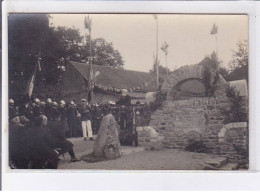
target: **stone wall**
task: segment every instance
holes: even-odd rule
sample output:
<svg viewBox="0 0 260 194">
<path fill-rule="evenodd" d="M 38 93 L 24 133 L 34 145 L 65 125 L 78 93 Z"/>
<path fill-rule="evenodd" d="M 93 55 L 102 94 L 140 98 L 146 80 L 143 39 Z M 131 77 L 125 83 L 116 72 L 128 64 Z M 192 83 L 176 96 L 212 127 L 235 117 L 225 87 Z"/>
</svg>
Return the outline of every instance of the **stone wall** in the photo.
<svg viewBox="0 0 260 194">
<path fill-rule="evenodd" d="M 219 140 L 218 134 L 225 124 L 225 117 L 223 114 L 223 110 L 229 110 L 231 103 L 230 99 L 226 95 L 226 89 L 231 85 L 228 83 L 223 83 L 216 86 L 215 94 L 214 97 L 191 97 L 184 100 L 178 100 L 174 101 L 167 99 L 164 103 L 161 109 L 159 109 L 152 114 L 150 124 L 154 128 L 155 128 L 159 135 L 164 136 L 164 144 L 166 148 L 184 149 L 188 145 L 190 140 L 202 141 L 207 147 L 211 153 L 220 153 L 220 149 Z"/>
<path fill-rule="evenodd" d="M 137 127 L 136 129 L 138 137 L 138 145 L 147 149 L 160 149 L 164 148 L 163 142 L 164 138 L 163 136 L 159 136 L 159 135 L 154 128 L 147 126 L 143 127 Z"/>
<path fill-rule="evenodd" d="M 230 123 L 223 126 L 223 127 L 218 134 L 219 144 L 220 149 L 219 151 L 220 155 L 224 156 L 224 157 L 228 158 L 229 161 L 234 162 L 241 164 L 248 164 L 248 130 L 247 123 L 245 122 L 238 122 L 236 123 Z"/>
</svg>

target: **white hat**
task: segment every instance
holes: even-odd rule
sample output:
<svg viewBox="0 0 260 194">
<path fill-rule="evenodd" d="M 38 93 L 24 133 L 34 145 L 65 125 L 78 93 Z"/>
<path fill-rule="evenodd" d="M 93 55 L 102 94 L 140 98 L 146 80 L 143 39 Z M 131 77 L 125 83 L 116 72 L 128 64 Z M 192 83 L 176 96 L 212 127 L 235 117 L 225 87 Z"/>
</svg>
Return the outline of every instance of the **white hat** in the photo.
<svg viewBox="0 0 260 194">
<path fill-rule="evenodd" d="M 116 103 L 112 101 L 109 101 L 109 105 L 110 104 L 114 105 Z"/>
<path fill-rule="evenodd" d="M 43 101 L 40 103 L 43 105 L 47 104 Z"/>
<path fill-rule="evenodd" d="M 122 89 L 121 92 L 123 93 L 127 93 L 129 91 L 126 89 Z"/>
<path fill-rule="evenodd" d="M 52 101 L 49 97 L 47 100 L 48 103 L 51 103 Z"/>
<path fill-rule="evenodd" d="M 63 105 L 66 104 L 64 100 L 61 100 L 60 103 L 61 104 Z"/>
<path fill-rule="evenodd" d="M 69 103 L 73 105 L 75 104 L 73 100 Z"/>
<path fill-rule="evenodd" d="M 121 91 L 122 95 L 126 95 L 128 92 L 128 90 L 126 89 L 122 89 Z"/>
<path fill-rule="evenodd" d="M 37 103 L 39 103 L 41 101 L 37 98 L 36 98 L 33 100 Z"/>
<path fill-rule="evenodd" d="M 58 105 L 57 102 L 56 103 L 54 100 L 53 105 L 57 106 Z"/>
<path fill-rule="evenodd" d="M 9 101 L 10 104 L 13 104 L 14 102 L 13 98 L 12 100 L 11 98 Z"/>
<path fill-rule="evenodd" d="M 87 102 L 87 100 L 85 99 L 80 100 L 83 102 Z"/>
</svg>

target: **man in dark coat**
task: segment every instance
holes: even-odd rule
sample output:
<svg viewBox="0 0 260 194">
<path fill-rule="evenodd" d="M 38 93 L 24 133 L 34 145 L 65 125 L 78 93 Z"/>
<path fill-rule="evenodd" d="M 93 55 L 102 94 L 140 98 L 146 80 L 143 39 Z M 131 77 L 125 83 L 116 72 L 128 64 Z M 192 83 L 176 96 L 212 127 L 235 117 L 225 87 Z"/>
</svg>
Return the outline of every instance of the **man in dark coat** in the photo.
<svg viewBox="0 0 260 194">
<path fill-rule="evenodd" d="M 47 116 L 48 120 L 49 121 L 53 120 L 53 106 L 52 101 L 49 97 L 47 100 L 47 104 L 45 106 L 44 111 L 44 115 Z"/>
<path fill-rule="evenodd" d="M 61 126 L 64 132 L 65 136 L 67 136 L 67 134 L 69 131 L 69 129 L 67 119 L 67 106 L 64 100 L 61 100 L 60 102 L 60 106 L 58 107 L 59 111 L 59 119 L 61 123 Z"/>
<path fill-rule="evenodd" d="M 32 127 L 28 128 L 26 124 L 19 121 L 22 116 L 16 118 L 10 122 L 9 131 L 9 160 L 14 163 L 17 168 L 21 169 L 34 168 L 32 169 L 49 168 L 56 169 L 58 165 L 58 156 L 60 154 L 51 147 L 52 143 L 52 138 L 50 138 L 48 133 L 38 125 L 36 121 L 36 127 Z"/>
<path fill-rule="evenodd" d="M 96 134 L 97 134 L 98 131 L 100 126 L 101 121 L 103 114 L 102 116 L 102 112 L 99 106 L 99 104 L 94 104 L 93 109 L 93 133 Z"/>
<path fill-rule="evenodd" d="M 76 121 L 78 114 L 78 112 L 75 106 L 75 102 L 73 100 L 68 104 L 67 113 L 67 118 L 69 130 L 69 135 L 67 136 L 71 137 L 75 137 L 76 135 L 76 131 L 77 125 Z"/>
<path fill-rule="evenodd" d="M 18 112 L 14 104 L 14 100 L 12 99 L 10 99 L 9 102 L 9 120 L 13 119 L 14 117 L 18 116 Z"/>
<path fill-rule="evenodd" d="M 122 89 L 121 93 L 122 91 L 122 96 L 117 103 L 119 105 L 124 106 L 122 105 L 129 107 L 127 106 L 131 106 L 131 98 L 128 94 L 127 96 L 128 91 L 126 89 Z"/>
</svg>

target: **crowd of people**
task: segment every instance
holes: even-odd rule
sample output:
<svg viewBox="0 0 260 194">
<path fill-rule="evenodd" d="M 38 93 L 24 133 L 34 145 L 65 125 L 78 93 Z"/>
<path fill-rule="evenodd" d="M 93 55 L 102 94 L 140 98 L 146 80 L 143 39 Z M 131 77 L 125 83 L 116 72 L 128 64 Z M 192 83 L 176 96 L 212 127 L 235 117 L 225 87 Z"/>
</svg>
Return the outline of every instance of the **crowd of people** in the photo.
<svg viewBox="0 0 260 194">
<path fill-rule="evenodd" d="M 66 138 L 77 137 L 82 137 L 84 141 L 95 141 L 93 135 L 97 134 L 103 117 L 108 114 L 113 114 L 119 125 L 120 130 L 126 130 L 133 131 L 137 125 L 145 125 L 145 119 L 144 119 L 146 105 L 137 102 L 134 106 L 131 103 L 131 98 L 127 95 L 123 95 L 117 103 L 110 101 L 106 104 L 100 105 L 96 103 L 91 105 L 84 99 L 81 100 L 81 104 L 76 104 L 74 100 L 72 100 L 67 103 L 63 100 L 58 103 L 49 98 L 45 102 L 37 98 L 31 99 L 20 105 L 12 99 L 9 100 L 9 130 L 10 166 L 14 168 L 56 168 L 59 160 L 59 156 L 67 152 L 68 152 L 71 157 L 71 162 L 75 162 L 79 161 L 74 152 L 72 143 Z"/>
</svg>

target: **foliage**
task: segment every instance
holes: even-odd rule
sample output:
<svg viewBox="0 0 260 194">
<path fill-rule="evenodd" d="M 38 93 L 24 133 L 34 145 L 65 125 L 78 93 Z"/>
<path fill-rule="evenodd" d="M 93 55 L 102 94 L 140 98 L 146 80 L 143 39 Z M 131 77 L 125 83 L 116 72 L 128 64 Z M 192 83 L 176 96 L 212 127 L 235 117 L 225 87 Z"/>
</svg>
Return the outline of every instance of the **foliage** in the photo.
<svg viewBox="0 0 260 194">
<path fill-rule="evenodd" d="M 244 41 L 238 43 L 237 46 L 237 50 L 233 50 L 233 54 L 232 59 L 229 63 L 229 68 L 232 70 L 246 66 L 248 67 L 248 41 L 244 40 Z"/>
<path fill-rule="evenodd" d="M 158 69 L 159 71 L 159 75 L 167 75 L 167 70 L 170 75 L 170 69 L 165 67 L 161 65 L 160 64 Z M 154 64 L 153 68 L 149 71 L 150 74 L 155 75 L 156 73 L 156 68 Z"/>
<path fill-rule="evenodd" d="M 215 90 L 215 85 L 219 77 L 219 73 L 217 70 L 219 66 L 222 62 L 223 61 L 220 61 L 216 53 L 214 51 L 211 55 L 211 57 L 208 61 L 208 63 L 205 63 L 204 68 L 205 68 L 203 74 L 203 81 L 202 79 L 205 89 L 205 95 L 207 96 L 211 96 L 214 94 Z"/>
<path fill-rule="evenodd" d="M 231 105 L 230 109 L 224 109 L 223 112 L 225 116 L 226 120 L 225 121 L 226 123 L 239 122 L 247 122 L 248 120 L 248 116 L 247 112 L 246 107 L 243 103 L 243 96 L 242 98 L 239 94 L 239 91 L 235 90 L 233 87 L 229 87 L 226 91 L 226 96 L 230 99 L 231 103 Z"/>
<path fill-rule="evenodd" d="M 25 91 L 25 88 L 33 69 L 36 64 L 39 57 L 41 58 L 41 71 L 36 77 L 35 87 L 40 88 L 46 88 L 46 86 L 50 84 L 55 85 L 60 83 L 63 73 L 66 69 L 66 65 L 69 59 L 79 62 L 88 61 L 90 56 L 89 49 L 89 39 L 86 44 L 84 37 L 80 35 L 79 29 L 60 27 L 54 28 L 49 26 L 49 20 L 50 16 L 46 14 L 10 14 L 8 19 L 9 57 L 9 78 L 10 84 L 9 86 L 10 96 L 21 94 Z M 124 62 L 118 50 L 115 50 L 112 43 L 107 43 L 103 38 L 93 39 L 92 42 L 93 64 L 110 66 L 115 67 L 124 67 Z"/>
<path fill-rule="evenodd" d="M 161 90 L 158 90 L 155 95 L 155 99 L 154 102 L 150 103 L 150 108 L 151 112 L 153 112 L 162 107 L 163 103 L 166 99 L 166 95 L 168 95 Z"/>
<path fill-rule="evenodd" d="M 229 74 L 229 72 L 225 67 L 221 66 L 223 67 L 219 67 L 218 72 L 219 74 L 223 76 L 223 78 L 227 79 L 227 78 Z"/>
<path fill-rule="evenodd" d="M 114 49 L 113 44 L 106 41 L 105 39 L 101 38 L 96 38 L 98 39 L 94 39 L 91 41 L 92 45 L 91 44 L 92 48 L 93 64 L 97 65 L 114 67 L 115 68 L 122 68 L 124 65 L 124 61 L 121 55 L 118 50 Z M 90 62 L 90 57 L 89 59 L 90 53 L 90 40 L 88 36 L 87 39 L 86 43 L 83 48 L 82 46 L 81 53 L 81 59 L 85 60 L 88 62 Z"/>
</svg>

